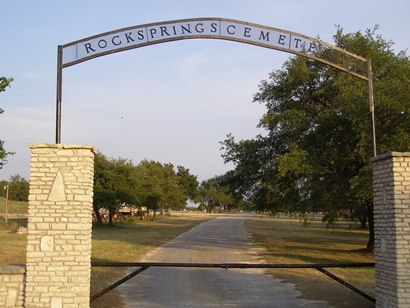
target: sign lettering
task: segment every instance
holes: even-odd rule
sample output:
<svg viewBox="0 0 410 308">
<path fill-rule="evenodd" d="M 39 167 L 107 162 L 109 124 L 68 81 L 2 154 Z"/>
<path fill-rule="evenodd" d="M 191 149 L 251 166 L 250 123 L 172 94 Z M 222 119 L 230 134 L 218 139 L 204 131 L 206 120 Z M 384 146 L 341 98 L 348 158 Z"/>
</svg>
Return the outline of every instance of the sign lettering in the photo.
<svg viewBox="0 0 410 308">
<path fill-rule="evenodd" d="M 318 42 L 303 36 L 278 29 L 245 23 L 237 21 L 218 19 L 195 19 L 193 20 L 169 22 L 158 24 L 151 24 L 124 29 L 99 35 L 68 44 L 63 45 L 62 66 L 65 67 L 100 56 L 107 54 L 144 46 L 168 41 L 192 38 L 211 38 L 237 41 L 281 50 L 290 52 L 311 54 L 315 52 Z"/>
<path fill-rule="evenodd" d="M 113 31 L 97 35 L 74 42 L 60 46 L 61 53 L 58 65 L 62 68 L 105 55 L 144 46 L 177 40 L 209 38 L 236 41 L 305 56 L 330 65 L 363 79 L 367 80 L 367 60 L 358 56 L 314 38 L 307 37 L 301 34 L 275 28 L 234 20 L 218 18 L 198 18 L 192 19 L 162 22 L 137 26 Z"/>
</svg>

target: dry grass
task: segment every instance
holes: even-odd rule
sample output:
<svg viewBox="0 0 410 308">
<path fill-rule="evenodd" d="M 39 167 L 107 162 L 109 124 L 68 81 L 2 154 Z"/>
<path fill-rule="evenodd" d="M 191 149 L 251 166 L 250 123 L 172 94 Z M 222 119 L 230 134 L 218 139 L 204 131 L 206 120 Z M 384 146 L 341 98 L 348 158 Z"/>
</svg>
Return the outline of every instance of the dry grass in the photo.
<svg viewBox="0 0 410 308">
<path fill-rule="evenodd" d="M 363 249 L 367 241 L 367 232 L 362 230 L 351 230 L 339 228 L 326 230 L 321 223 L 313 223 L 305 228 L 299 221 L 289 221 L 270 218 L 250 218 L 246 223 L 248 231 L 252 233 L 256 244 L 267 248 L 267 252 L 261 257 L 272 263 L 317 263 L 340 262 L 374 262 L 373 255 L 364 253 Z M 185 215 L 177 217 L 165 217 L 154 222 L 139 221 L 117 224 L 113 227 L 106 226 L 93 228 L 93 246 L 92 257 L 94 261 L 136 261 L 148 251 L 166 242 L 212 216 L 200 215 Z M 275 276 L 281 279 L 294 284 L 303 293 L 302 297 L 317 300 L 325 300 L 337 307 L 374 307 L 369 302 L 315 270 L 283 270 L 279 269 L 270 271 Z M 1 245 L 0 264 L 24 264 L 26 251 L 26 236 L 12 233 L 3 225 L 3 229 L 0 228 L 0 241 Z M 374 297 L 374 268 L 369 269 L 332 269 L 331 271 Z M 111 283 L 125 276 L 125 270 L 105 268 L 92 268 L 92 295 L 104 288 Z M 93 303 L 92 307 L 124 307 L 120 294 L 115 290 L 108 293 Z M 20 203 L 12 205 L 11 209 L 16 213 L 22 213 L 28 204 Z M 13 210 L 14 205 L 19 208 Z"/>
<path fill-rule="evenodd" d="M 27 235 L 19 235 L 6 229 L 2 229 L 4 230 L 0 230 L 0 241 L 1 245 L 0 264 L 26 264 L 26 255 Z"/>
<path fill-rule="evenodd" d="M 0 219 L 0 241 L 1 247 L 0 260 L 0 264 L 26 264 L 26 255 L 27 235 L 20 235 L 16 234 L 17 226 L 26 226 L 28 220 L 24 219 L 14 218 L 9 218 L 7 226 L 5 223 L 3 216 Z M 13 217 L 18 217 L 14 214 L 27 214 L 28 202 L 14 201 L 8 200 L 8 213 Z M 6 200 L 5 198 L 0 197 L 0 214 L 4 215 Z"/>
<path fill-rule="evenodd" d="M 362 249 L 366 247 L 368 233 L 364 230 L 353 230 L 337 228 L 327 229 L 321 223 L 313 223 L 306 227 L 296 220 L 285 220 L 265 217 L 249 219 L 246 224 L 248 231 L 252 233 L 256 244 L 266 248 L 266 252 L 262 257 L 270 263 L 308 263 L 375 262 L 372 254 L 367 253 Z M 372 303 L 332 280 L 315 269 L 272 269 L 271 274 L 280 279 L 293 284 L 302 292 L 304 298 L 327 301 L 336 307 L 373 307 Z M 364 268 L 360 269 L 330 269 L 329 271 L 359 288 L 374 297 L 374 268 Z"/>
</svg>

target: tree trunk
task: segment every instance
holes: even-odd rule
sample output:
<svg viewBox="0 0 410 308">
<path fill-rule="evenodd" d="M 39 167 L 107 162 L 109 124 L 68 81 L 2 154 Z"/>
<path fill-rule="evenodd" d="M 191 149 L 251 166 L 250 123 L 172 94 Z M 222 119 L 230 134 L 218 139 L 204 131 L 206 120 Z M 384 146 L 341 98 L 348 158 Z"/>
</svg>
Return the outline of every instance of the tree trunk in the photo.
<svg viewBox="0 0 410 308">
<path fill-rule="evenodd" d="M 373 204 L 368 204 L 366 205 L 368 218 L 369 232 L 369 238 L 368 243 L 366 249 L 369 252 L 374 250 L 374 240 L 375 242 L 374 233 L 374 223 L 373 208 Z"/>
<path fill-rule="evenodd" d="M 362 229 L 366 229 L 367 225 L 367 220 L 368 214 L 366 213 L 362 213 L 364 214 L 360 214 L 358 217 L 359 221 L 360 221 L 361 227 Z"/>
<path fill-rule="evenodd" d="M 100 214 L 99 209 L 96 205 L 93 205 L 93 208 L 97 222 L 96 221 L 97 225 L 102 225 L 103 223 L 102 218 Z"/>
<path fill-rule="evenodd" d="M 109 211 L 109 226 L 113 226 L 113 217 L 114 215 L 116 213 L 110 210 Z"/>
</svg>

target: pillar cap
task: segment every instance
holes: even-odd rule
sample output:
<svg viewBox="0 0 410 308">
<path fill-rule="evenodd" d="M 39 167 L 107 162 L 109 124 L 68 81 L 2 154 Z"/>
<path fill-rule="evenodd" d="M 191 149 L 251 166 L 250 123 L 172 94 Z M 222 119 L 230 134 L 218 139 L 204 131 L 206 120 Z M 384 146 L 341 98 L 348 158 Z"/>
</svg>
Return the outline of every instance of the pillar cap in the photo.
<svg viewBox="0 0 410 308">
<path fill-rule="evenodd" d="M 410 157 L 410 152 L 386 152 L 388 153 L 381 154 L 377 156 L 372 158 L 371 161 L 371 162 L 375 162 L 392 158 L 397 157 Z"/>
<path fill-rule="evenodd" d="M 24 265 L 0 265 L 0 274 L 6 274 L 11 275 L 24 274 L 26 273 L 26 269 Z"/>
<path fill-rule="evenodd" d="M 75 149 L 79 150 L 81 149 L 85 150 L 89 150 L 93 152 L 95 154 L 97 154 L 98 151 L 91 145 L 79 145 L 59 144 L 29 144 L 29 148 L 32 149 L 40 149 L 44 148 L 53 149 Z"/>
</svg>

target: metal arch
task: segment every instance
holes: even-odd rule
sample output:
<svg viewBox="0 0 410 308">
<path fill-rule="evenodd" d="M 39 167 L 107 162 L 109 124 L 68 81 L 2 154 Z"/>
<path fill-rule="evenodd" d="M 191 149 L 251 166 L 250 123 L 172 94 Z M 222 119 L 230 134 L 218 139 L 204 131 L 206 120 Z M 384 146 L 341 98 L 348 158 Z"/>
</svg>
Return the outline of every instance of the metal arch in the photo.
<svg viewBox="0 0 410 308">
<path fill-rule="evenodd" d="M 146 41 L 137 44 L 127 45 L 93 54 L 73 60 L 68 63 L 62 63 L 62 68 L 78 64 L 85 61 L 98 57 L 131 49 L 167 42 L 189 39 L 219 39 L 240 42 L 291 53 L 307 57 L 328 64 L 364 80 L 367 80 L 367 75 L 357 73 L 351 68 L 349 69 L 308 52 L 302 50 L 302 48 L 296 49 L 292 49 L 285 45 L 279 46 L 266 43 L 262 40 L 257 41 L 249 39 L 250 36 L 246 36 L 238 37 L 221 33 L 221 23 L 229 23 L 233 25 L 241 25 L 274 32 L 275 33 L 281 33 L 295 37 L 302 38 L 315 43 L 320 46 L 342 53 L 346 56 L 351 57 L 366 64 L 367 59 L 327 43 L 318 39 L 306 36 L 302 34 L 286 30 L 237 20 L 221 18 L 194 18 L 192 19 L 185 19 L 152 23 L 123 28 L 95 35 L 63 45 L 61 49 L 66 49 L 73 46 L 77 46 L 83 43 L 108 36 L 138 29 L 148 29 L 184 23 L 213 22 L 218 26 L 218 31 L 212 35 L 198 32 L 193 35 L 170 35 L 164 38 L 152 40 L 147 37 Z"/>
<path fill-rule="evenodd" d="M 211 18 L 197 18 L 158 22 L 134 26 L 103 33 L 92 36 L 63 45 L 58 46 L 57 73 L 56 118 L 56 144 L 61 143 L 61 113 L 62 91 L 62 69 L 71 66 L 99 57 L 128 50 L 162 43 L 190 39 L 217 39 L 238 42 L 281 51 L 309 58 L 326 64 L 360 79 L 364 80 L 368 82 L 369 97 L 369 105 L 373 156 L 376 156 L 375 126 L 374 115 L 374 105 L 371 60 L 367 59 L 317 39 L 306 36 L 298 33 L 285 30 L 237 20 L 221 18 Z M 238 26 L 248 27 L 244 29 L 255 29 L 262 32 L 277 34 L 284 37 L 289 41 L 288 45 L 273 43 L 268 40 L 255 39 L 251 39 L 250 32 L 245 32 L 243 36 L 233 35 L 227 30 L 225 34 L 222 31 L 224 23 L 233 27 Z M 176 34 L 175 25 L 195 23 L 199 24 L 202 22 L 212 22 L 216 25 L 214 33 L 204 33 L 198 32 L 192 35 Z M 116 47 L 118 44 L 114 43 L 114 38 L 125 32 L 135 30 L 141 31 L 141 36 L 145 36 L 143 42 Z M 84 46 L 98 39 L 105 42 L 105 47 L 107 47 L 107 42 L 103 39 L 111 37 L 112 44 L 116 45 L 108 49 L 88 55 L 89 50 L 96 51 L 91 48 L 87 49 L 87 56 L 79 56 L 79 48 Z M 148 30 L 159 28 L 165 29 L 167 26 L 174 27 L 174 31 L 175 35 L 168 35 L 163 38 L 153 38 L 149 39 Z M 292 38 L 300 41 L 304 44 L 311 43 L 318 49 L 313 52 L 307 51 L 305 45 L 301 48 L 292 48 L 291 43 Z M 66 60 L 64 56 L 64 50 L 70 51 L 75 54 L 72 60 Z M 357 71 L 356 63 L 365 65 L 365 72 Z M 323 55 L 330 54 L 329 58 Z M 336 61 L 331 61 L 334 56 Z M 337 56 L 331 53 L 336 53 Z"/>
</svg>

